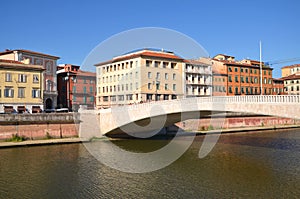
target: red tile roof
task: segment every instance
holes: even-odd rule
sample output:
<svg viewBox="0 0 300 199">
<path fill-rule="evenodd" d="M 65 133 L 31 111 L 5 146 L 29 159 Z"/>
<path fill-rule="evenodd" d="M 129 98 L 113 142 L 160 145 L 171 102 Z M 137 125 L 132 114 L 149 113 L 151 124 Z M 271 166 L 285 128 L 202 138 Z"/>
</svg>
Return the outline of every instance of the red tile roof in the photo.
<svg viewBox="0 0 300 199">
<path fill-rule="evenodd" d="M 25 64 L 21 62 L 11 61 L 10 63 L 10 60 L 0 60 L 0 68 L 7 68 L 20 69 L 24 69 L 41 70 L 45 70 L 45 68 L 44 67 L 39 65 Z"/>
<path fill-rule="evenodd" d="M 300 64 L 293 64 L 295 65 L 283 66 L 282 69 L 287 68 L 291 68 L 300 67 Z"/>
<path fill-rule="evenodd" d="M 221 60 L 214 60 L 217 61 L 222 62 L 226 65 L 241 66 L 255 68 L 259 68 L 259 66 L 255 65 L 248 64 L 246 63 L 242 63 L 233 61 Z M 262 67 L 265 69 L 273 70 L 274 69 L 263 65 Z"/>
<path fill-rule="evenodd" d="M 96 77 L 96 73 L 94 72 L 79 70 L 78 69 L 77 76 L 85 76 Z"/>
<path fill-rule="evenodd" d="M 23 64 L 25 63 L 18 61 L 11 60 L 1 59 L 0 59 L 0 62 L 10 63 Z"/>
<path fill-rule="evenodd" d="M 49 57 L 57 59 L 61 58 L 56 56 L 51 55 L 38 52 L 28 50 L 22 49 L 16 49 L 14 50 L 8 50 L 1 52 L 0 51 L 0 55 L 3 55 L 13 53 L 15 51 L 25 52 L 26 53 L 38 55 L 42 56 Z"/>
<path fill-rule="evenodd" d="M 198 60 L 182 60 L 186 63 L 188 63 L 194 65 L 210 65 L 207 63 L 205 63 Z"/>
<path fill-rule="evenodd" d="M 95 66 L 99 66 L 102 65 L 116 62 L 130 59 L 138 57 L 153 57 L 166 59 L 170 59 L 174 60 L 183 61 L 183 58 L 180 57 L 173 54 L 167 53 L 162 53 L 150 51 L 141 51 L 136 53 L 122 56 L 116 57 L 110 60 L 103 62 L 102 62 L 95 64 Z"/>
<path fill-rule="evenodd" d="M 297 80 L 295 79 L 300 80 L 300 74 L 294 74 L 284 77 L 280 78 L 283 80 Z"/>
</svg>

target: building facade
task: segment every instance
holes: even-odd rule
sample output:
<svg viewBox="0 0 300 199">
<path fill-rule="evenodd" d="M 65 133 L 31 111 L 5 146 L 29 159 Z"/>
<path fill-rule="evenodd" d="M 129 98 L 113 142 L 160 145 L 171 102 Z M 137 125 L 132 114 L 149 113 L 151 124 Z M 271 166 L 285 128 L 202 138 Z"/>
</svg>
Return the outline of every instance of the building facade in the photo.
<svg viewBox="0 0 300 199">
<path fill-rule="evenodd" d="M 43 86 L 44 86 L 43 90 L 43 96 L 42 94 L 44 107 L 46 109 L 51 109 L 56 107 L 57 105 L 57 84 L 56 73 L 57 61 L 60 57 L 45 54 L 37 52 L 30 51 L 28 50 L 18 49 L 16 50 L 7 50 L 3 52 L 0 52 L 0 59 L 19 61 L 25 64 L 38 65 L 42 66 L 45 70 L 43 80 L 44 81 Z"/>
<path fill-rule="evenodd" d="M 142 49 L 144 50 L 139 50 L 116 57 L 108 61 L 96 64 L 97 72 L 97 100 L 96 102 L 97 108 L 105 108 L 118 105 L 137 103 L 141 103 L 154 100 L 166 100 L 183 98 L 184 94 L 183 83 L 183 59 L 171 52 L 165 51 Z"/>
<path fill-rule="evenodd" d="M 260 62 L 253 60 L 245 59 L 241 61 L 235 61 L 234 57 L 226 55 L 220 54 L 212 58 L 213 64 L 213 70 L 219 68 L 221 63 L 226 68 L 227 72 L 227 96 L 238 95 L 257 95 L 261 94 L 266 95 L 271 95 L 273 92 L 272 71 L 273 69 L 267 66 L 262 63 L 262 72 L 260 69 Z M 262 75 L 262 83 L 261 80 L 261 73 Z M 262 85 L 262 90 L 260 89 Z"/>
<path fill-rule="evenodd" d="M 284 80 L 280 78 L 277 79 L 273 78 L 273 95 L 283 95 L 288 94 L 285 92 L 284 85 Z"/>
<path fill-rule="evenodd" d="M 29 64 L 25 64 L 21 62 L 10 60 L 0 60 L 0 113 L 25 113 L 23 112 L 36 113 L 43 111 L 43 102 L 42 98 L 43 86 L 43 75 L 44 69 L 42 66 Z"/>
<path fill-rule="evenodd" d="M 297 74 L 293 74 L 285 77 L 280 78 L 284 81 L 284 92 L 289 95 L 299 95 L 300 93 L 300 75 L 299 73 L 295 73 Z"/>
<path fill-rule="evenodd" d="M 78 110 L 80 105 L 83 105 L 90 109 L 95 107 L 96 83 L 96 73 L 85 71 L 80 70 L 80 66 L 73 65 L 69 64 L 62 64 L 57 67 L 58 94 L 58 108 L 68 108 L 69 110 L 76 111 Z"/>
<path fill-rule="evenodd" d="M 300 64 L 293 64 L 295 65 L 285 66 L 281 68 L 282 76 L 282 77 L 286 77 L 297 73 L 300 73 Z"/>
<path fill-rule="evenodd" d="M 211 96 L 212 94 L 212 74 L 211 65 L 207 63 L 202 62 L 198 60 L 186 60 L 185 59 L 184 64 L 185 90 L 185 97 L 192 97 Z"/>
</svg>

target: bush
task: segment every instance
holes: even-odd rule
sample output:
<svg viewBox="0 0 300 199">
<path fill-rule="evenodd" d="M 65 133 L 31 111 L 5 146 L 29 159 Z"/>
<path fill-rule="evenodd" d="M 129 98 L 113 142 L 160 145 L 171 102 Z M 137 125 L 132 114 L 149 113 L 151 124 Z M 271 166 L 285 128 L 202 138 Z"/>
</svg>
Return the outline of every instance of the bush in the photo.
<svg viewBox="0 0 300 199">
<path fill-rule="evenodd" d="M 18 134 L 14 134 L 13 133 L 12 138 L 11 138 L 6 141 L 19 142 L 24 141 L 27 139 L 23 136 L 19 136 Z"/>
</svg>

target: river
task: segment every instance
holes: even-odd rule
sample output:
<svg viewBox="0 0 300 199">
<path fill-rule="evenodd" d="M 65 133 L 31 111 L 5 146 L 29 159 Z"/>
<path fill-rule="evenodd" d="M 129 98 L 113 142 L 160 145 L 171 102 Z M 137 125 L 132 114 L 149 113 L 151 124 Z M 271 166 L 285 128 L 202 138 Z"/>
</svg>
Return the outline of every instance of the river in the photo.
<svg viewBox="0 0 300 199">
<path fill-rule="evenodd" d="M 282 130 L 228 134 L 222 134 L 213 150 L 203 159 L 198 158 L 198 152 L 205 136 L 197 136 L 188 150 L 177 161 L 162 169 L 147 173 L 127 173 L 116 170 L 102 164 L 89 153 L 83 144 L 54 145 L 0 149 L 0 198 L 128 198 L 300 198 L 300 128 L 291 130 Z M 146 149 L 153 150 L 165 145 L 170 140 L 158 139 L 146 140 L 115 140 L 114 143 L 124 149 L 137 151 Z M 101 145 L 103 140 L 96 143 Z"/>
</svg>

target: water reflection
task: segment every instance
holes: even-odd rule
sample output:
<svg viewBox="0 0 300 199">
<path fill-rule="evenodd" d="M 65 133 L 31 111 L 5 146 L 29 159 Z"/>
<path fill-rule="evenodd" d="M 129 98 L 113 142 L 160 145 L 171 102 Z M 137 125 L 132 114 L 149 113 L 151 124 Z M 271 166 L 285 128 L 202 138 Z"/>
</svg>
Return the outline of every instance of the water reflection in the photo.
<svg viewBox="0 0 300 199">
<path fill-rule="evenodd" d="M 290 130 L 288 131 L 280 131 L 237 134 L 225 134 L 221 136 L 218 143 L 209 155 L 202 159 L 198 159 L 198 153 L 203 140 L 202 136 L 196 138 L 189 150 L 180 158 L 168 167 L 154 172 L 139 174 L 124 173 L 110 168 L 100 163 L 92 156 L 88 152 L 83 145 L 77 144 L 1 149 L 0 154 L 0 198 L 137 198 L 212 198 L 238 198 L 275 198 L 300 197 L 300 138 L 298 130 Z M 167 144 L 168 140 L 117 140 L 113 142 L 124 149 L 139 151 L 151 151 Z M 102 142 L 95 143 L 100 146 Z"/>
</svg>

